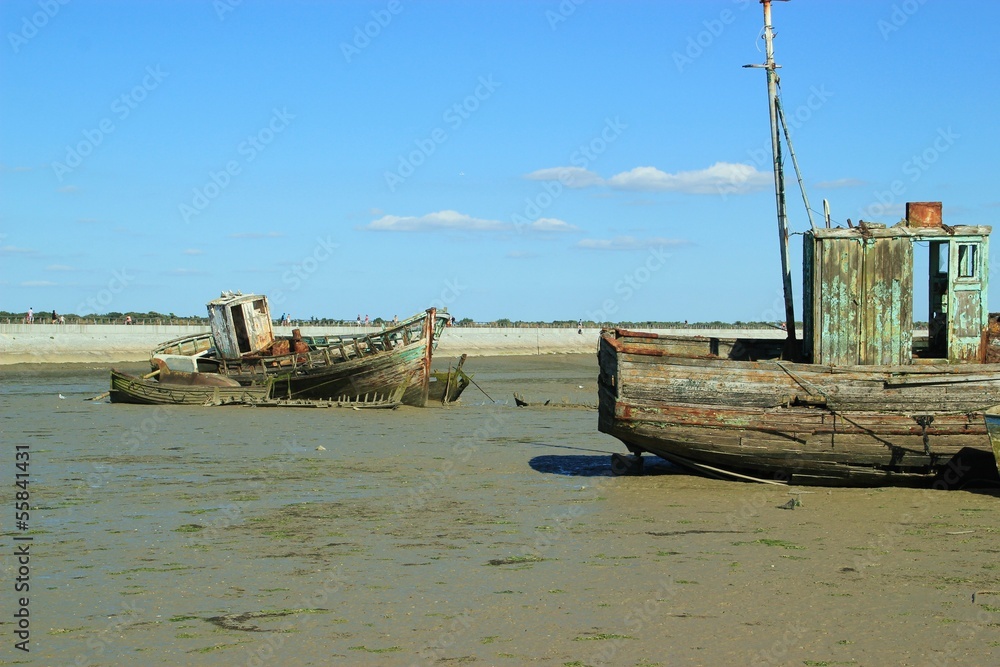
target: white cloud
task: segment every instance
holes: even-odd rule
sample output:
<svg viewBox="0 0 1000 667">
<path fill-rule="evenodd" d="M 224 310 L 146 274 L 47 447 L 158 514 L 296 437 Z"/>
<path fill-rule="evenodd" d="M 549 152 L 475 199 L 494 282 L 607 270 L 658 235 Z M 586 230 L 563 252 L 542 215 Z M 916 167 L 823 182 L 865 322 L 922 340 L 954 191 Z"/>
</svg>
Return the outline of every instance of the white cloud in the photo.
<svg viewBox="0 0 1000 667">
<path fill-rule="evenodd" d="M 691 194 L 741 194 L 765 189 L 773 183 L 773 174 L 760 172 L 751 164 L 718 162 L 703 170 L 678 172 L 673 174 L 664 172 L 654 167 L 637 167 L 627 172 L 622 172 L 608 179 L 608 184 L 615 189 L 638 191 L 667 191 Z"/>
<path fill-rule="evenodd" d="M 199 249 L 188 248 L 190 249 L 184 249 L 183 252 L 184 255 L 200 255 L 204 254 L 204 250 Z"/>
<path fill-rule="evenodd" d="M 611 239 L 583 239 L 576 244 L 578 248 L 597 250 L 626 251 L 685 245 L 688 241 L 653 237 L 655 238 L 641 239 L 630 236 L 621 236 Z"/>
<path fill-rule="evenodd" d="M 25 281 L 20 283 L 20 287 L 50 287 L 57 286 L 57 283 L 49 281 Z"/>
<path fill-rule="evenodd" d="M 46 270 L 51 271 L 59 271 L 68 272 L 77 270 L 73 267 L 68 265 L 53 264 L 46 267 Z"/>
<path fill-rule="evenodd" d="M 544 233 L 562 233 L 579 231 L 577 227 L 559 219 L 553 218 L 539 218 L 529 223 L 517 225 L 511 222 L 473 217 L 453 210 L 445 210 L 418 216 L 402 216 L 386 215 L 370 223 L 365 229 L 380 231 L 408 232 L 458 231 L 471 232 L 503 232 L 518 231 Z"/>
<path fill-rule="evenodd" d="M 553 218 L 539 218 L 531 223 L 528 227 L 529 230 L 543 232 L 571 232 L 578 231 L 579 228 L 564 221 Z"/>
<path fill-rule="evenodd" d="M 586 169 L 578 167 L 554 167 L 535 171 L 524 177 L 530 180 L 557 181 L 570 188 L 583 188 L 603 185 L 604 181 L 599 175 Z"/>
<path fill-rule="evenodd" d="M 510 228 L 509 224 L 499 221 L 472 217 L 453 210 L 444 210 L 438 212 L 426 214 L 421 216 L 400 216 L 386 215 L 370 223 L 368 229 L 384 231 L 425 231 L 442 230 L 465 231 L 495 231 Z"/>
<path fill-rule="evenodd" d="M 641 166 L 615 175 L 608 179 L 604 179 L 594 172 L 578 167 L 556 167 L 537 170 L 525 176 L 531 180 L 558 181 L 568 188 L 580 188 L 606 186 L 618 190 L 649 192 L 677 192 L 689 194 L 742 194 L 767 189 L 773 182 L 773 175 L 769 172 L 760 172 L 752 165 L 741 163 L 718 162 L 706 169 L 669 173 L 650 166 Z"/>
</svg>

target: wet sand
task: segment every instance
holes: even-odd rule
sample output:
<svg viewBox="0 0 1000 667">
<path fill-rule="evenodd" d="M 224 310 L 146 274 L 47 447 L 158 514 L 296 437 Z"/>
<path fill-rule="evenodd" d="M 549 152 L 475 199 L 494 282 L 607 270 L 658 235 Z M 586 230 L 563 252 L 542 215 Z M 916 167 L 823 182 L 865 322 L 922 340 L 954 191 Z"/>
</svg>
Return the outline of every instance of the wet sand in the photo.
<svg viewBox="0 0 1000 667">
<path fill-rule="evenodd" d="M 4 558 L 2 664 L 77 665 L 745 665 L 981 665 L 998 663 L 1000 607 L 1000 592 L 1000 527 L 997 490 L 803 489 L 719 481 L 690 476 L 652 458 L 643 477 L 611 477 L 609 455 L 624 448 L 596 430 L 597 411 L 583 407 L 513 407 L 514 391 L 534 403 L 594 404 L 597 368 L 595 356 L 470 357 L 465 368 L 500 405 L 494 405 L 473 385 L 452 408 L 380 410 L 154 407 L 85 402 L 108 387 L 107 366 L 13 366 L 0 371 L 0 432 L 6 445 L 5 516 L 13 516 L 14 444 L 31 445 L 31 654 L 13 650 L 15 559 Z M 15 550 L 11 524 L 4 520 L 5 553 Z M 790 510 L 778 508 L 797 496 L 802 505 Z"/>
</svg>

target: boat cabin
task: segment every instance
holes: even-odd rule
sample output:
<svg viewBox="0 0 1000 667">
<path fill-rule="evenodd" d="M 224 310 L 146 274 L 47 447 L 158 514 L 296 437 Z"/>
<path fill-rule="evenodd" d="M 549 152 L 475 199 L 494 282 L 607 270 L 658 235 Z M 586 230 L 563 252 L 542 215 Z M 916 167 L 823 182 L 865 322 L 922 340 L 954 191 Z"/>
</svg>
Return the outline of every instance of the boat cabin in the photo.
<svg viewBox="0 0 1000 667">
<path fill-rule="evenodd" d="M 221 297 L 208 303 L 207 308 L 214 341 L 220 356 L 226 359 L 237 359 L 246 354 L 257 352 L 270 346 L 274 341 L 274 336 L 267 298 L 262 295 L 223 292 Z"/>
<path fill-rule="evenodd" d="M 823 365 L 903 365 L 915 363 L 976 363 L 983 359 L 984 332 L 988 324 L 987 290 L 989 226 L 949 226 L 943 223 L 941 202 L 907 203 L 905 219 L 893 226 L 863 222 L 851 228 L 818 228 L 804 233 L 803 274 L 803 352 L 806 359 Z M 914 248 L 926 248 L 928 276 L 914 277 Z M 927 288 L 928 313 L 914 313 L 914 290 Z M 928 338 L 914 341 L 914 318 L 928 320 Z"/>
</svg>

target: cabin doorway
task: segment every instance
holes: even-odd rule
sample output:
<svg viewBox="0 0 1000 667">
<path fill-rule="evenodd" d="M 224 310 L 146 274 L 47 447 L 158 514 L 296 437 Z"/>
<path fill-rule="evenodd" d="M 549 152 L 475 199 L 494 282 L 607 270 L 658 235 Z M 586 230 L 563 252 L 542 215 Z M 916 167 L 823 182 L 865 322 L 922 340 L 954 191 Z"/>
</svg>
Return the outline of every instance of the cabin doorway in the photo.
<svg viewBox="0 0 1000 667">
<path fill-rule="evenodd" d="M 231 309 L 234 332 L 236 336 L 239 353 L 244 354 L 251 351 L 250 343 L 245 316 L 242 305 L 238 305 Z"/>
<path fill-rule="evenodd" d="M 948 322 L 949 248 L 949 241 L 934 241 L 929 243 L 928 280 L 928 342 L 926 356 L 932 358 L 948 358 Z"/>
<path fill-rule="evenodd" d="M 926 357 L 939 358 L 959 363 L 975 361 L 977 357 L 984 317 L 983 293 L 985 289 L 985 276 L 983 244 L 979 239 L 955 236 L 947 240 L 929 241 L 928 282 L 928 344 Z"/>
</svg>

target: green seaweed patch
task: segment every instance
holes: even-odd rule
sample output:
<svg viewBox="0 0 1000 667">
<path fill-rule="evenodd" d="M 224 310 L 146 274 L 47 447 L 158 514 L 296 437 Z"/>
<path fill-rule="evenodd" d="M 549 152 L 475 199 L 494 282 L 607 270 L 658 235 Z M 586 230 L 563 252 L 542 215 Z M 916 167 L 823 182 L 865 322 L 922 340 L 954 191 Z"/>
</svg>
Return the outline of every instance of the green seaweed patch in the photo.
<svg viewBox="0 0 1000 667">
<path fill-rule="evenodd" d="M 180 622 L 188 620 L 196 620 L 202 618 L 194 615 L 174 615 L 167 620 L 170 622 Z"/>
<path fill-rule="evenodd" d="M 627 639 L 631 640 L 636 638 L 632 636 L 612 633 L 596 633 L 594 634 L 587 634 L 575 637 L 573 641 L 598 641 L 622 639 Z"/>
<path fill-rule="evenodd" d="M 248 632 L 279 632 L 286 633 L 292 631 L 287 629 L 279 629 L 271 630 L 262 628 L 249 622 L 255 619 L 265 619 L 299 614 L 328 613 L 328 609 L 308 608 L 300 608 L 296 609 L 284 609 L 265 611 L 246 612 L 241 614 L 228 614 L 204 619 L 224 629 Z"/>
<path fill-rule="evenodd" d="M 190 524 L 184 524 L 174 529 L 173 528 L 173 532 L 190 533 L 197 532 L 205 529 L 203 525 L 192 523 Z"/>
<path fill-rule="evenodd" d="M 379 654 L 384 653 L 398 652 L 404 650 L 398 646 L 394 646 L 382 648 L 370 648 L 362 645 L 360 646 L 349 647 L 349 650 L 360 651 Z"/>
<path fill-rule="evenodd" d="M 109 573 L 109 575 L 114 576 L 125 574 L 145 572 L 165 572 L 179 570 L 191 569 L 190 566 L 173 563 L 169 563 L 162 567 L 158 568 L 156 567 L 144 566 L 116 572 Z"/>
<path fill-rule="evenodd" d="M 295 533 L 283 530 L 273 530 L 271 531 L 264 531 L 263 534 L 270 537 L 277 539 L 286 539 L 294 537 Z"/>
<path fill-rule="evenodd" d="M 529 555 L 523 556 L 513 556 L 505 558 L 495 559 L 488 560 L 488 565 L 497 566 L 515 564 L 519 564 L 539 562 L 547 560 L 539 556 Z"/>
<path fill-rule="evenodd" d="M 742 541 L 733 543 L 734 546 L 739 546 L 757 544 L 766 545 L 764 546 L 780 547 L 785 549 L 800 550 L 804 550 L 806 547 L 783 540 L 762 538 L 752 541 Z"/>
<path fill-rule="evenodd" d="M 216 651 L 225 650 L 239 646 L 239 644 L 218 644 L 216 645 L 210 646 L 192 650 L 188 653 L 208 653 Z"/>
</svg>

